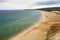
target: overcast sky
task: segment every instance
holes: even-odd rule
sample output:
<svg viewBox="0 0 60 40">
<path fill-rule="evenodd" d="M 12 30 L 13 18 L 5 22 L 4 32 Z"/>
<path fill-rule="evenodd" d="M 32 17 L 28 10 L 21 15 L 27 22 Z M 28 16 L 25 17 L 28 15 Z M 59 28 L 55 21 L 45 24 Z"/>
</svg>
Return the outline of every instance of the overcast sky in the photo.
<svg viewBox="0 0 60 40">
<path fill-rule="evenodd" d="M 60 0 L 0 0 L 0 9 L 33 9 L 37 8 L 50 7 L 60 7 Z"/>
</svg>

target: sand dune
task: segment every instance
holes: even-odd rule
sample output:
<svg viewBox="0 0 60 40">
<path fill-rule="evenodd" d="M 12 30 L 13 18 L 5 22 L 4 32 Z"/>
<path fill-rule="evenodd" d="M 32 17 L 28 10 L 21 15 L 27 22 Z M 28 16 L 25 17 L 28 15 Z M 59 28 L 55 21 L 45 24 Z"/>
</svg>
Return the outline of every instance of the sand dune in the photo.
<svg viewBox="0 0 60 40">
<path fill-rule="evenodd" d="M 53 23 L 55 23 L 59 22 L 60 18 L 59 20 L 60 16 L 56 16 L 58 15 L 52 12 L 41 11 L 42 15 L 43 15 L 40 21 L 39 21 L 34 25 L 30 28 L 26 30 L 21 33 L 20 33 L 17 35 L 7 40 L 45 40 L 46 38 L 47 32 L 50 28 Z"/>
</svg>

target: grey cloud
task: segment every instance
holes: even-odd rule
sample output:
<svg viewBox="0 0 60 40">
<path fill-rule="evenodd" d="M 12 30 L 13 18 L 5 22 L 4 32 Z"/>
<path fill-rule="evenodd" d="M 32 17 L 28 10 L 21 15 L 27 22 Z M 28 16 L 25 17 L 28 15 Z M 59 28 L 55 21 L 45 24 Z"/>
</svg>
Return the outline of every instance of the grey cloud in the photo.
<svg viewBox="0 0 60 40">
<path fill-rule="evenodd" d="M 49 0 L 51 1 L 39 2 L 35 4 L 40 5 L 49 5 L 56 4 L 60 3 L 60 1 L 58 0 L 54 1 L 56 0 Z"/>
<path fill-rule="evenodd" d="M 8 0 L 0 0 L 0 2 L 6 2 Z"/>
</svg>

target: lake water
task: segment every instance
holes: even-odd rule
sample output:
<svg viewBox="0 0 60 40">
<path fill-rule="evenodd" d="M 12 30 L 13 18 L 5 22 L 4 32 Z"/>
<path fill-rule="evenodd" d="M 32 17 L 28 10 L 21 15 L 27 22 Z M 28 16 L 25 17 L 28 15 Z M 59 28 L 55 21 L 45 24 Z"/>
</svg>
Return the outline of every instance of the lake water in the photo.
<svg viewBox="0 0 60 40">
<path fill-rule="evenodd" d="M 41 16 L 40 11 L 36 10 L 0 10 L 0 40 L 6 40 L 12 36 L 24 30 L 25 29 L 26 29 L 35 23 L 39 20 Z"/>
</svg>

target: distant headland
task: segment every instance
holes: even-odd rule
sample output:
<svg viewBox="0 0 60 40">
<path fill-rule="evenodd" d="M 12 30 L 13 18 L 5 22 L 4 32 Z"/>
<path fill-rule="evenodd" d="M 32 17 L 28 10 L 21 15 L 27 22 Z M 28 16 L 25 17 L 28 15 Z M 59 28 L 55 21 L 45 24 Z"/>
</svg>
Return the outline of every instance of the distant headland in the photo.
<svg viewBox="0 0 60 40">
<path fill-rule="evenodd" d="M 36 10 L 38 10 L 49 11 L 60 11 L 60 7 L 49 7 L 47 8 L 41 8 Z"/>
</svg>

